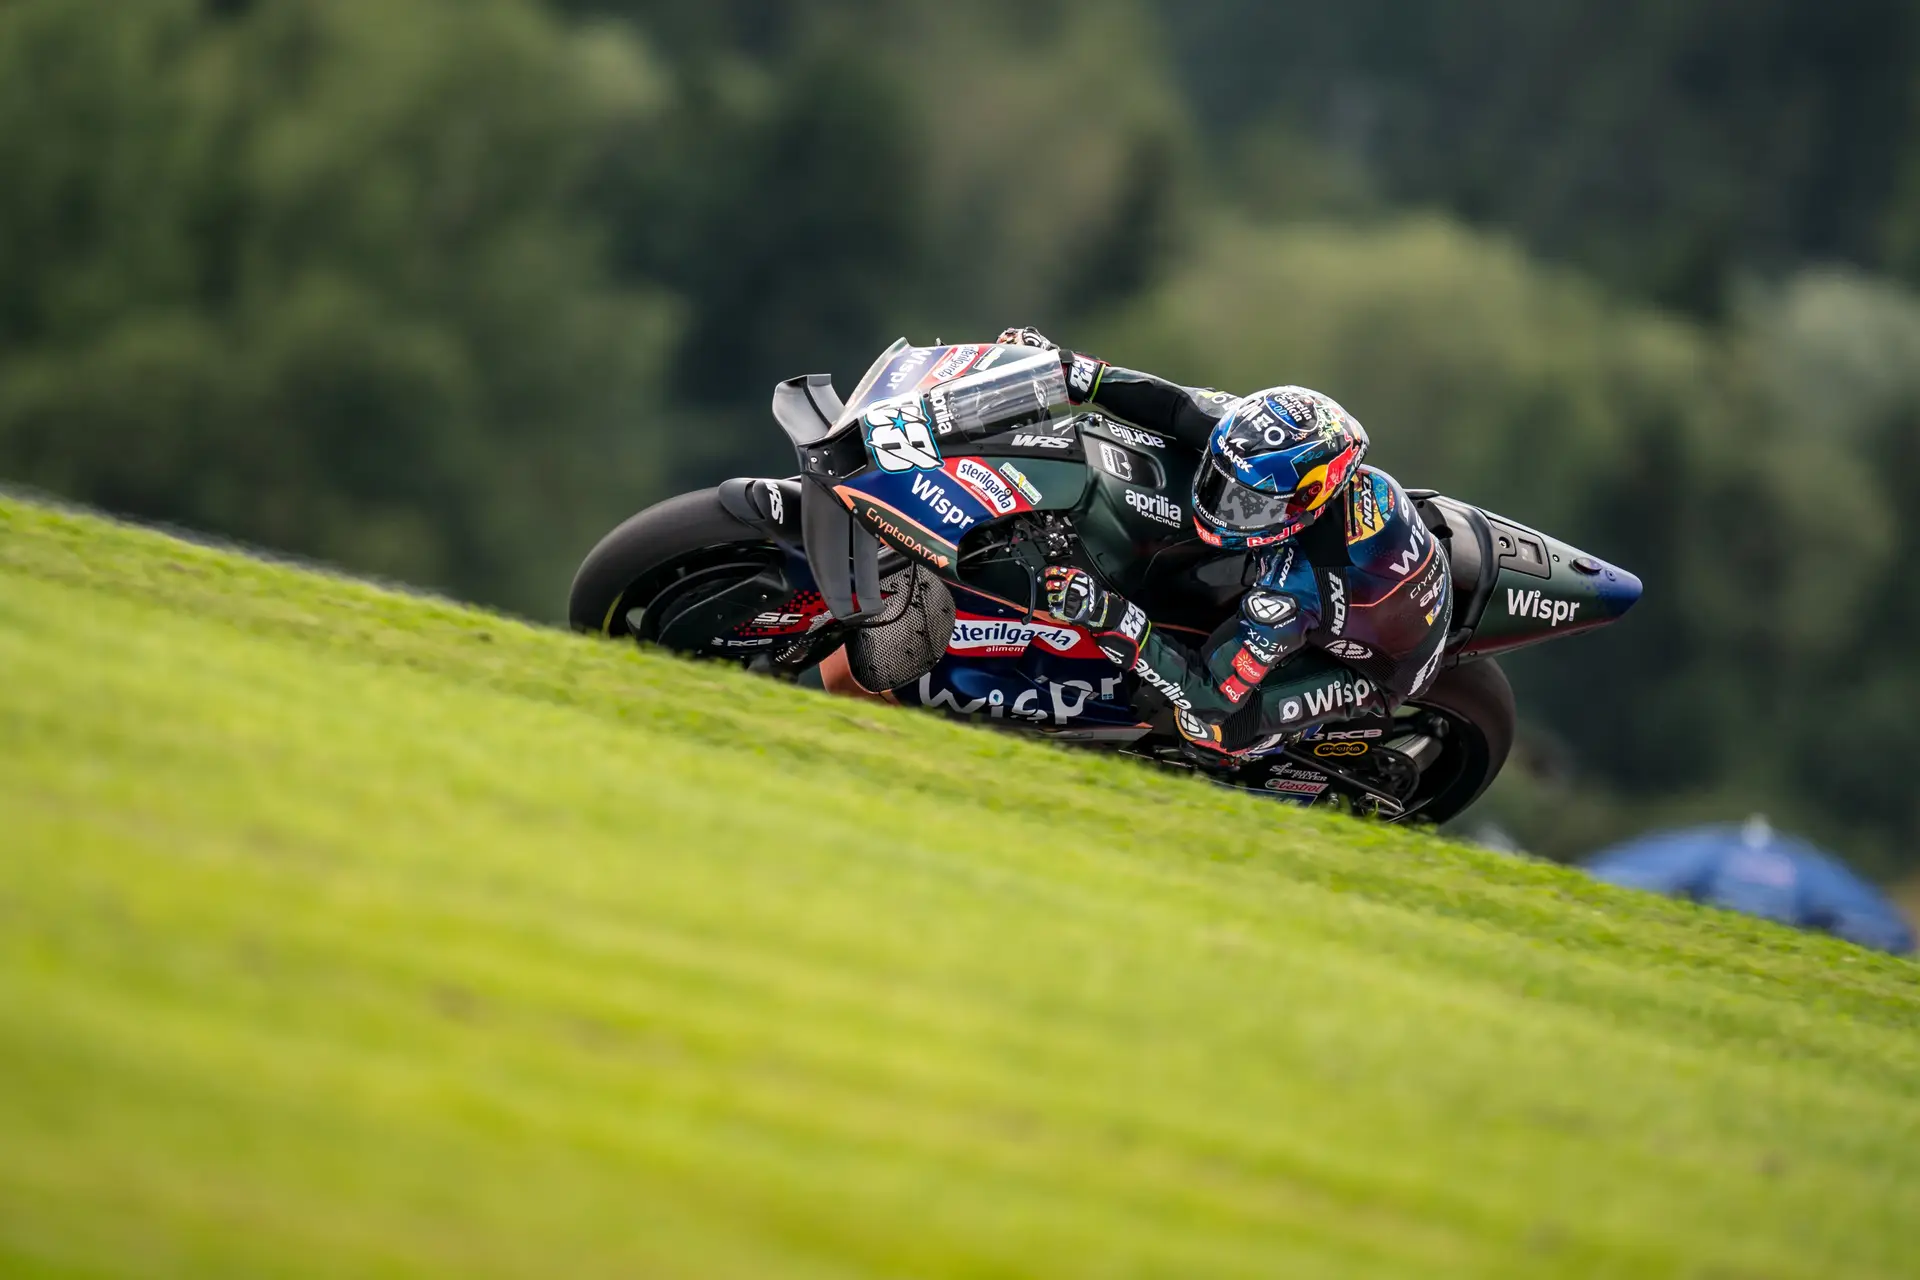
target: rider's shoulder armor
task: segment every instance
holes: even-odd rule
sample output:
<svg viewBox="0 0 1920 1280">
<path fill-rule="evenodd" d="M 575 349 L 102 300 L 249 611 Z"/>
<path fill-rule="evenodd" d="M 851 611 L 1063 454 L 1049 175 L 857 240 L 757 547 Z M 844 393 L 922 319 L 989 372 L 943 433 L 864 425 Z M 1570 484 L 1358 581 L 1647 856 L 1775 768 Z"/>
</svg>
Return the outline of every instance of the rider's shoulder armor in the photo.
<svg viewBox="0 0 1920 1280">
<path fill-rule="evenodd" d="M 1419 571 L 1437 551 L 1435 540 L 1426 528 L 1406 491 L 1388 473 L 1363 465 L 1350 486 L 1345 501 L 1344 537 L 1348 562 L 1363 576 L 1399 581 Z"/>
<path fill-rule="evenodd" d="M 1427 529 L 1407 492 L 1385 472 L 1363 467 L 1348 497 L 1346 539 L 1352 567 L 1345 576 L 1355 614 L 1353 631 L 1370 631 L 1380 649 L 1396 653 L 1412 651 L 1422 645 L 1429 630 L 1447 616 L 1451 574 L 1446 555 L 1437 538 Z"/>
</svg>

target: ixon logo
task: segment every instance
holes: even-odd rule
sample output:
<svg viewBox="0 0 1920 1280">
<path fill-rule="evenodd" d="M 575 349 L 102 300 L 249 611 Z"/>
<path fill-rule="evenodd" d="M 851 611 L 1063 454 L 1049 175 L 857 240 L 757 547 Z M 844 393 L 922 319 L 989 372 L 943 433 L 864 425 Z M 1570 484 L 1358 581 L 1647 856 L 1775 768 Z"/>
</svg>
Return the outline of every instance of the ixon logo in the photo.
<svg viewBox="0 0 1920 1280">
<path fill-rule="evenodd" d="M 1517 618 L 1530 618 L 1547 622 L 1551 628 L 1573 619 L 1582 605 L 1578 602 L 1546 598 L 1539 589 L 1524 590 L 1509 588 L 1507 592 L 1507 609 L 1510 616 Z"/>
</svg>

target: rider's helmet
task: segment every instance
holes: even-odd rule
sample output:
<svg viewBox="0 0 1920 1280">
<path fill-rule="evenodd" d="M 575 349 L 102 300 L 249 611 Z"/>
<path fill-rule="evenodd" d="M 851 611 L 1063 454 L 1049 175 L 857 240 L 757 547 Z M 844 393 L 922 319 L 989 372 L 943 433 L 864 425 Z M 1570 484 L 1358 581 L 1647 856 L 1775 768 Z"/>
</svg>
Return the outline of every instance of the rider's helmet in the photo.
<svg viewBox="0 0 1920 1280">
<path fill-rule="evenodd" d="M 1329 396 L 1297 386 L 1284 386 L 1249 395 L 1238 402 L 1214 430 L 1194 480 L 1192 500 L 1194 523 L 1199 536 L 1211 545 L 1236 549 L 1266 548 L 1294 537 L 1334 506 L 1357 472 L 1370 441 L 1361 425 Z"/>
</svg>

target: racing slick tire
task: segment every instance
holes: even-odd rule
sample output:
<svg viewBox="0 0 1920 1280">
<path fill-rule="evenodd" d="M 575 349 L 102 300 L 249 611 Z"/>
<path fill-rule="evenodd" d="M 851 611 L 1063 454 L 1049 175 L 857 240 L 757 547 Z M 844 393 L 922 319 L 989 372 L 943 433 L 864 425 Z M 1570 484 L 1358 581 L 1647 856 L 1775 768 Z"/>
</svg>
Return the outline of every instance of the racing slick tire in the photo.
<svg viewBox="0 0 1920 1280">
<path fill-rule="evenodd" d="M 1503 768 L 1513 743 L 1516 715 L 1513 692 L 1504 671 L 1490 658 L 1462 664 L 1442 673 L 1429 690 L 1410 700 L 1410 704 L 1444 713 L 1455 729 L 1448 747 L 1453 758 L 1438 790 L 1420 807 L 1420 819 L 1443 824 L 1477 800 Z"/>
</svg>

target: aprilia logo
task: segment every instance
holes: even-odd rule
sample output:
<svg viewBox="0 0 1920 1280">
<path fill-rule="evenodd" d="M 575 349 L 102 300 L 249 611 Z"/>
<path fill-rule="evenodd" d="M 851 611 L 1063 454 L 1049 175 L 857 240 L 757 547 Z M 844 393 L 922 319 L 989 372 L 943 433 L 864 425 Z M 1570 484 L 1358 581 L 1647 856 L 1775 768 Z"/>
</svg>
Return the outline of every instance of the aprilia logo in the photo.
<svg viewBox="0 0 1920 1280">
<path fill-rule="evenodd" d="M 1179 685 L 1154 669 L 1143 658 L 1136 660 L 1133 670 L 1143 681 L 1162 695 L 1175 708 L 1182 711 L 1190 711 L 1192 705 L 1190 700 L 1182 691 Z"/>
<path fill-rule="evenodd" d="M 1126 501 L 1130 508 L 1148 519 L 1176 528 L 1182 524 L 1182 508 L 1161 494 L 1150 494 L 1131 489 L 1126 492 Z"/>
<path fill-rule="evenodd" d="M 926 398 L 931 411 L 933 423 L 936 433 L 941 436 L 949 435 L 953 430 L 955 425 L 953 410 L 945 388 L 936 387 Z"/>
<path fill-rule="evenodd" d="M 1544 597 L 1539 589 L 1523 590 L 1509 588 L 1507 592 L 1507 610 L 1511 617 L 1526 617 L 1548 622 L 1550 627 L 1557 627 L 1560 623 L 1573 619 L 1581 606 L 1579 602 L 1552 599 Z"/>
<path fill-rule="evenodd" d="M 1137 446 L 1158 449 L 1166 447 L 1164 439 L 1160 436 L 1107 421 L 1105 425 L 1107 431 L 1120 441 Z"/>
</svg>

